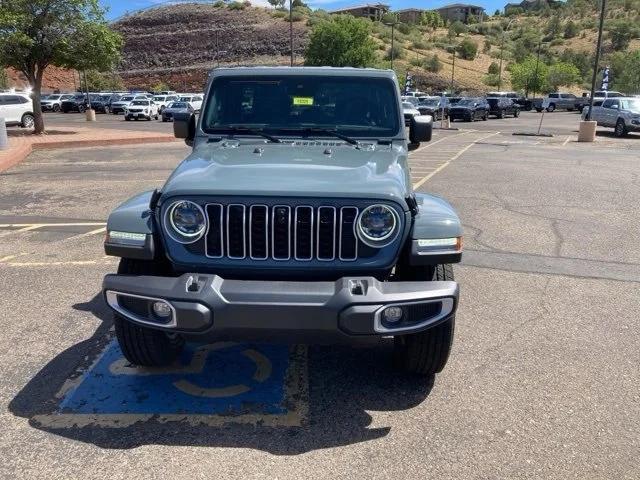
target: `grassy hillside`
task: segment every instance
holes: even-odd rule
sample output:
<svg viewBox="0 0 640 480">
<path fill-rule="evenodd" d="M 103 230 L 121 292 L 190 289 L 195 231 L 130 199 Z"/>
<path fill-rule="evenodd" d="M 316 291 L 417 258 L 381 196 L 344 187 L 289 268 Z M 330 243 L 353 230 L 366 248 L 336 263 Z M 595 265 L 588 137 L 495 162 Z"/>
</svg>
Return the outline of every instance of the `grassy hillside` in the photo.
<svg viewBox="0 0 640 480">
<path fill-rule="evenodd" d="M 496 70 L 499 63 L 501 44 L 503 61 L 502 89 L 510 89 L 510 65 L 521 60 L 528 54 L 536 54 L 540 45 L 541 61 L 550 64 L 561 60 L 575 64 L 581 75 L 570 89 L 580 91 L 587 86 L 597 32 L 598 5 L 593 0 L 569 0 L 565 3 L 550 5 L 544 0 L 527 4 L 538 8 L 524 12 L 520 7 L 509 8 L 508 15 L 495 15 L 452 34 L 449 24 L 435 28 L 424 25 L 398 25 L 395 31 L 395 67 L 401 79 L 409 68 L 418 77 L 420 88 L 437 90 L 449 88 L 451 80 L 453 58 L 451 51 L 463 41 L 477 45 L 477 54 L 469 59 L 456 58 L 454 84 L 457 90 L 479 92 L 498 88 Z M 237 2 L 217 4 L 185 4 L 155 8 L 122 18 L 114 26 L 126 38 L 120 74 L 129 86 L 151 86 L 161 81 L 176 89 L 183 90 L 202 87 L 208 70 L 217 65 L 256 64 L 289 64 L 289 25 L 287 12 L 253 7 Z M 616 50 L 640 49 L 640 0 L 610 0 L 605 28 L 604 63 Z M 312 26 L 329 16 L 326 12 L 297 7 L 294 11 L 294 47 L 297 65 L 304 62 L 303 55 Z M 376 67 L 388 68 L 391 39 L 391 28 L 379 22 L 371 22 L 372 35 L 378 46 Z"/>
</svg>

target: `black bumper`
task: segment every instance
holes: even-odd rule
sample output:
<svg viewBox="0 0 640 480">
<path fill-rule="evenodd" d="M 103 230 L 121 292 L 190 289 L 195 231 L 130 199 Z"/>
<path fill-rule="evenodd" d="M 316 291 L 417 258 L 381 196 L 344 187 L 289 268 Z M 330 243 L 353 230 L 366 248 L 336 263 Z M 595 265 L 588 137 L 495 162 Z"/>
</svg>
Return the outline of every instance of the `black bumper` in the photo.
<svg viewBox="0 0 640 480">
<path fill-rule="evenodd" d="M 104 278 L 103 293 L 108 305 L 115 311 L 132 322 L 155 328 L 182 333 L 205 340 L 222 338 L 237 340 L 247 339 L 256 340 L 289 339 L 300 341 L 321 342 L 328 338 L 341 337 L 345 338 L 385 336 L 423 331 L 438 324 L 455 314 L 458 300 L 458 285 L 454 282 L 381 282 L 372 277 L 345 277 L 333 282 L 249 281 L 224 279 L 216 275 L 186 274 L 178 277 L 135 276 L 110 274 Z M 381 310 L 390 305 L 402 307 L 403 316 L 400 321 L 390 324 L 384 318 Z M 152 304 L 159 300 L 167 301 L 171 308 L 171 315 L 163 321 L 153 313 Z"/>
</svg>

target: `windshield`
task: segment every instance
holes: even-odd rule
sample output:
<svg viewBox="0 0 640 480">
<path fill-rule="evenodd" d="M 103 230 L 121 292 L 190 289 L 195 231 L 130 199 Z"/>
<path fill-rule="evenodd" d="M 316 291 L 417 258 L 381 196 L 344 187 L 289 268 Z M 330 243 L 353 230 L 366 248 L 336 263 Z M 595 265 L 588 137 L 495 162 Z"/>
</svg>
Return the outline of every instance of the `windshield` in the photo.
<svg viewBox="0 0 640 480">
<path fill-rule="evenodd" d="M 188 104 L 183 102 L 174 102 L 169 105 L 170 108 L 183 109 L 188 108 Z"/>
<path fill-rule="evenodd" d="M 635 113 L 640 113 L 640 99 L 636 99 L 632 100 L 621 100 L 622 108 L 626 110 L 628 110 Z"/>
<path fill-rule="evenodd" d="M 157 96 L 153 97 L 153 100 L 156 101 L 164 101 L 165 99 L 165 97 L 163 96 Z"/>
<path fill-rule="evenodd" d="M 467 106 L 473 106 L 478 101 L 475 99 L 462 99 L 456 103 L 458 104 L 456 105 Z"/>
<path fill-rule="evenodd" d="M 61 95 L 49 95 L 45 98 L 48 100 L 57 100 L 61 98 Z"/>
<path fill-rule="evenodd" d="M 134 101 L 130 103 L 133 105 L 142 105 L 146 106 L 149 105 L 149 101 L 145 100 L 134 100 Z"/>
<path fill-rule="evenodd" d="M 180 97 L 180 99 L 179 100 L 183 102 L 187 102 L 191 101 L 191 98 L 193 97 Z"/>
<path fill-rule="evenodd" d="M 134 99 L 134 97 L 132 96 L 124 96 L 119 100 L 122 101 L 130 101 Z"/>
<path fill-rule="evenodd" d="M 202 127 L 205 132 L 214 133 L 230 130 L 230 126 L 260 128 L 273 134 L 296 134 L 296 131 L 318 128 L 336 130 L 347 136 L 393 136 L 398 134 L 400 129 L 397 102 L 397 88 L 391 79 L 364 77 L 310 76 L 285 76 L 235 77 L 219 77 L 214 80 L 203 115 Z"/>
<path fill-rule="evenodd" d="M 414 105 L 408 102 L 403 102 L 402 104 L 403 108 L 408 109 L 413 109 L 414 107 Z"/>
</svg>

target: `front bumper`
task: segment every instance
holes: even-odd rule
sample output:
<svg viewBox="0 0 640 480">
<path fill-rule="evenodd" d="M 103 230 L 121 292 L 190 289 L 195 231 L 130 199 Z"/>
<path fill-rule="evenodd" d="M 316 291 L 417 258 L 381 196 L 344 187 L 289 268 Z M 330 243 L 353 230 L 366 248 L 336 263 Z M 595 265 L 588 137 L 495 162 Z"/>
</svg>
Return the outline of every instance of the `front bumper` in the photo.
<svg viewBox="0 0 640 480">
<path fill-rule="evenodd" d="M 223 279 L 217 275 L 201 274 L 185 274 L 178 277 L 139 276 L 110 274 L 104 278 L 103 293 L 108 304 L 112 309 L 132 322 L 151 327 L 207 339 L 250 339 L 254 340 L 289 339 L 319 343 L 326 339 L 383 336 L 418 332 L 433 327 L 455 314 L 458 301 L 458 285 L 454 282 L 381 282 L 372 277 L 343 277 L 334 282 L 253 281 Z M 382 311 L 389 306 L 400 306 L 403 312 L 402 320 L 392 323 L 386 322 Z M 152 304 L 158 301 L 167 301 L 171 311 L 169 318 L 161 319 L 154 314 Z"/>
</svg>

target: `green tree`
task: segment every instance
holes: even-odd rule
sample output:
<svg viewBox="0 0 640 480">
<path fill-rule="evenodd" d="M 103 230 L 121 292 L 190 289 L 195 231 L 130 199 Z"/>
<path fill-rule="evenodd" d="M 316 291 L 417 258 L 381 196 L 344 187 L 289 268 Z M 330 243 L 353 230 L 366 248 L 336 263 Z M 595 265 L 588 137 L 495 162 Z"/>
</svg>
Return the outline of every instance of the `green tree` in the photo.
<svg viewBox="0 0 640 480">
<path fill-rule="evenodd" d="M 268 3 L 276 9 L 283 8 L 285 4 L 286 0 L 268 0 Z"/>
<path fill-rule="evenodd" d="M 45 70 L 50 65 L 79 70 L 109 70 L 117 63 L 122 45 L 121 36 L 110 29 L 104 18 L 104 11 L 98 6 L 98 0 L 3 0 L 0 7 L 0 66 L 11 66 L 25 75 L 32 89 L 32 98 L 34 118 L 34 133 L 38 134 L 44 132 L 44 121 L 40 104 L 42 82 Z"/>
<path fill-rule="evenodd" d="M 360 18 L 356 18 L 350 15 L 337 15 L 319 23 L 313 27 L 305 54 L 305 65 L 344 67 L 342 66 L 363 67 L 372 66 L 375 62 L 375 44 L 370 37 L 371 22 Z"/>
<path fill-rule="evenodd" d="M 482 80 L 485 85 L 493 87 L 497 87 L 499 86 L 501 82 L 498 74 L 488 74 L 484 76 Z"/>
<path fill-rule="evenodd" d="M 151 87 L 151 91 L 155 92 L 168 91 L 170 90 L 170 86 L 163 81 L 159 81 L 152 85 Z"/>
<path fill-rule="evenodd" d="M 498 63 L 496 62 L 492 62 L 488 68 L 488 74 L 499 74 L 499 70 L 500 68 Z"/>
<path fill-rule="evenodd" d="M 499 17 L 501 15 L 501 11 L 498 9 L 496 9 L 493 16 L 495 17 Z"/>
<path fill-rule="evenodd" d="M 478 47 L 476 42 L 475 42 L 469 38 L 465 38 L 460 42 L 456 48 L 456 51 L 461 58 L 468 60 L 473 60 L 476 56 Z"/>
<path fill-rule="evenodd" d="M 434 30 L 444 25 L 444 21 L 438 12 L 433 10 L 425 10 L 421 15 L 420 24 L 424 25 Z"/>
<path fill-rule="evenodd" d="M 99 72 L 94 70 L 88 70 L 86 74 L 87 87 L 89 91 L 115 91 L 123 89 L 123 83 L 121 78 L 115 74 Z"/>
<path fill-rule="evenodd" d="M 9 79 L 7 74 L 4 68 L 0 67 L 0 90 L 8 89 L 9 87 Z"/>
<path fill-rule="evenodd" d="M 464 34 L 468 33 L 468 28 L 465 24 L 458 20 L 454 22 L 449 26 L 448 34 L 450 38 L 461 36 L 459 35 Z"/>
<path fill-rule="evenodd" d="M 616 51 L 626 50 L 629 46 L 631 40 L 640 34 L 640 29 L 631 20 L 621 19 L 611 22 L 608 26 L 608 32 L 612 47 Z"/>
<path fill-rule="evenodd" d="M 571 63 L 559 62 L 549 66 L 547 77 L 547 84 L 551 90 L 557 90 L 562 86 L 570 86 L 580 82 L 580 73 L 577 67 Z"/>
<path fill-rule="evenodd" d="M 548 66 L 541 61 L 537 62 L 536 57 L 530 55 L 521 62 L 512 64 L 510 68 L 511 80 L 511 85 L 514 90 L 524 90 L 527 94 L 532 91 L 539 92 L 545 91 L 548 70 Z"/>
<path fill-rule="evenodd" d="M 610 59 L 610 65 L 612 76 L 612 86 L 617 90 L 631 94 L 636 94 L 640 93 L 640 50 L 637 49 L 629 52 L 617 52 L 612 55 Z"/>
<path fill-rule="evenodd" d="M 571 20 L 570 20 L 565 24 L 564 33 L 564 37 L 565 39 L 569 39 L 574 37 L 578 34 L 579 30 L 579 29 L 578 25 Z"/>
</svg>

